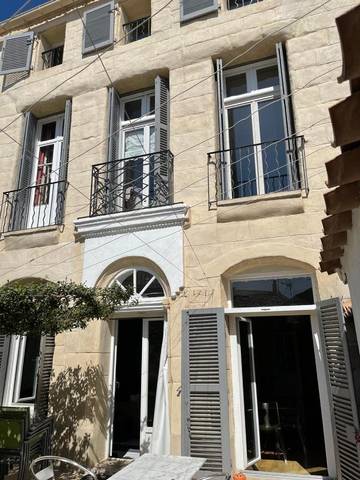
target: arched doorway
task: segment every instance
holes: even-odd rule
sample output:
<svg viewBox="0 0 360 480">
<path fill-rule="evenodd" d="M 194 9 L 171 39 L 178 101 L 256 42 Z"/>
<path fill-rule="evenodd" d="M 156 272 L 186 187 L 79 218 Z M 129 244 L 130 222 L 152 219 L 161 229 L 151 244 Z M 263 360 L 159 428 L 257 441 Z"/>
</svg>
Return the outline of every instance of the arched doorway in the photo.
<svg viewBox="0 0 360 480">
<path fill-rule="evenodd" d="M 155 437 L 167 435 L 164 424 L 158 421 L 156 411 L 164 411 L 167 407 L 166 381 L 167 355 L 167 328 L 163 302 L 166 296 L 166 284 L 158 275 L 148 268 L 136 267 L 123 270 L 114 278 L 113 282 L 122 288 L 129 289 L 133 292 L 133 304 L 128 307 L 117 312 L 116 326 L 114 336 L 113 371 L 113 400 L 114 404 L 113 413 L 112 432 L 109 455 L 119 457 L 133 457 L 153 450 Z"/>
</svg>

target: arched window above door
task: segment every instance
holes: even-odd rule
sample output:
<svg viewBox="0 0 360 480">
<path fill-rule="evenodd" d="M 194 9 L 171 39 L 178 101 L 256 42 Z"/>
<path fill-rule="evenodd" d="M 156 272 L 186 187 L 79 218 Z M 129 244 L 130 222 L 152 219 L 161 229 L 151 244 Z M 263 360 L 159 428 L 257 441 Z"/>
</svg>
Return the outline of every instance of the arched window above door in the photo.
<svg viewBox="0 0 360 480">
<path fill-rule="evenodd" d="M 128 289 L 133 292 L 133 297 L 142 303 L 152 302 L 163 299 L 165 296 L 165 291 L 160 281 L 156 275 L 149 270 L 137 268 L 130 268 L 132 269 L 127 269 L 122 272 L 115 278 L 114 282 L 122 288 L 124 289 Z"/>
</svg>

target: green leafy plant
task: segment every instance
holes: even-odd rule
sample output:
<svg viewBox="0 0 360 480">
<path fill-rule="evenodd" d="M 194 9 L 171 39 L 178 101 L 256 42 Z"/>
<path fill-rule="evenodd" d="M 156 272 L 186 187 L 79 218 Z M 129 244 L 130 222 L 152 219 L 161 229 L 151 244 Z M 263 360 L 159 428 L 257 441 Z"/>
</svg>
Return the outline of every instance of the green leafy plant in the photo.
<svg viewBox="0 0 360 480">
<path fill-rule="evenodd" d="M 104 288 L 86 287 L 85 285 L 72 282 L 59 282 L 55 283 L 45 282 L 30 282 L 22 283 L 8 283 L 0 287 L 0 334 L 11 335 L 52 335 L 77 328 L 85 328 L 90 321 L 96 319 L 106 319 L 113 312 L 116 307 L 121 306 L 128 302 L 131 296 L 130 292 L 122 290 L 119 286 L 115 286 Z"/>
</svg>

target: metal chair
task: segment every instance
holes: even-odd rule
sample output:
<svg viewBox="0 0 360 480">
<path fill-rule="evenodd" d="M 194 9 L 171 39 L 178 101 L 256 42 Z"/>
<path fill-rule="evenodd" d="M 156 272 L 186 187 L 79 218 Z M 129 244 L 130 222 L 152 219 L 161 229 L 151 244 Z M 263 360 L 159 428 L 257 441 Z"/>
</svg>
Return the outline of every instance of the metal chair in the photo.
<svg viewBox="0 0 360 480">
<path fill-rule="evenodd" d="M 36 480 L 46 480 L 55 479 L 54 464 L 55 462 L 70 465 L 76 469 L 82 471 L 85 475 L 83 476 L 90 476 L 93 480 L 97 480 L 96 475 L 92 471 L 85 467 L 70 459 L 63 457 L 49 455 L 51 456 L 41 456 L 32 461 L 29 467 L 32 474 Z M 42 468 L 40 470 L 36 471 L 36 466 L 40 466 Z M 45 468 L 44 464 L 48 464 Z"/>
</svg>

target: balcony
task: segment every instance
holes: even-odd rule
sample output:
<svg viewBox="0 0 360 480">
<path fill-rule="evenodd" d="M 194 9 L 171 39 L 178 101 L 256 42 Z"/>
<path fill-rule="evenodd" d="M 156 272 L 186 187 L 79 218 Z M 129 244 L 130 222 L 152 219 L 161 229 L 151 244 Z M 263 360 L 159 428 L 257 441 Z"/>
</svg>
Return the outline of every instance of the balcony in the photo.
<svg viewBox="0 0 360 480">
<path fill-rule="evenodd" d="M 210 208 L 222 201 L 246 197 L 258 196 L 273 193 L 300 191 L 308 192 L 304 146 L 304 136 L 296 136 L 277 141 L 265 142 L 212 152 L 208 154 L 209 198 L 209 204 Z M 211 189 L 213 175 L 215 178 L 215 193 Z"/>
<path fill-rule="evenodd" d="M 2 234 L 15 231 L 49 226 L 62 224 L 63 218 L 67 182 L 63 181 L 60 181 L 27 187 L 22 189 L 5 192 L 3 196 L 0 213 L 0 230 Z"/>
<path fill-rule="evenodd" d="M 64 47 L 60 46 L 58 47 L 47 50 L 42 53 L 43 69 L 46 69 L 62 64 L 63 60 L 63 53 Z"/>
<path fill-rule="evenodd" d="M 126 43 L 131 43 L 147 37 L 151 35 L 151 17 L 145 17 L 126 23 L 123 26 L 124 32 L 126 36 Z"/>
<path fill-rule="evenodd" d="M 91 200 L 90 207 L 90 217 L 101 215 L 117 213 L 140 209 L 170 205 L 173 201 L 173 155 L 169 150 L 138 156 L 136 156 L 95 165 L 92 168 Z"/>
<path fill-rule="evenodd" d="M 263 1 L 261 0 L 228 0 L 228 10 L 235 9 L 253 4 Z"/>
</svg>

